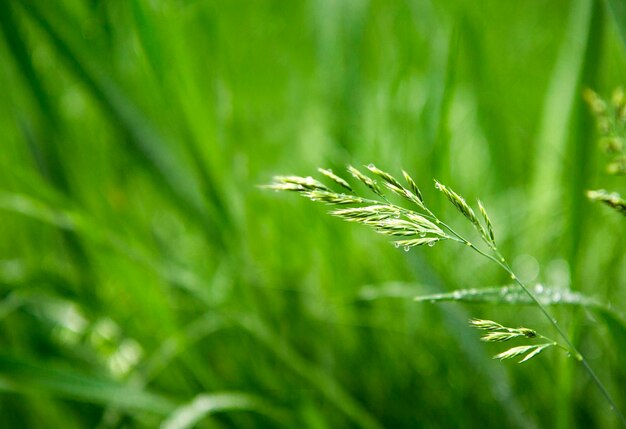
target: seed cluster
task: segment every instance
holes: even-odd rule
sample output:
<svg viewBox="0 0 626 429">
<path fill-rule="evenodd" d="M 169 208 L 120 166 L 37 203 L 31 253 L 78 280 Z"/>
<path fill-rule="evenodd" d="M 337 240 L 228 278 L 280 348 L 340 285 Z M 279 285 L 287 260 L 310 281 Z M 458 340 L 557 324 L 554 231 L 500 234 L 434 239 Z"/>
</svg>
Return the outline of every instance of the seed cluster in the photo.
<svg viewBox="0 0 626 429">
<path fill-rule="evenodd" d="M 417 206 L 418 210 L 411 210 L 389 202 L 378 182 L 351 165 L 347 171 L 356 179 L 382 200 L 373 200 L 357 196 L 349 183 L 328 169 L 318 169 L 320 173 L 350 193 L 342 193 L 334 191 L 311 177 L 289 176 L 276 176 L 267 188 L 279 191 L 293 191 L 311 200 L 337 206 L 352 206 L 347 208 L 338 208 L 330 211 L 329 214 L 349 222 L 359 223 L 370 227 L 378 233 L 400 238 L 394 241 L 394 245 L 408 250 L 413 247 L 425 245 L 433 246 L 436 242 L 453 238 L 438 225 L 439 221 L 424 205 L 422 194 L 413 179 L 405 171 L 403 173 L 407 186 L 403 185 L 400 181 L 390 174 L 371 164 L 365 168 L 374 176 L 379 179 L 388 191 Z"/>
<path fill-rule="evenodd" d="M 518 338 L 525 338 L 530 339 L 539 338 L 547 340 L 547 338 L 538 334 L 536 331 L 525 327 L 515 328 L 507 327 L 491 320 L 473 319 L 469 324 L 473 327 L 486 332 L 481 338 L 482 341 L 489 342 L 504 342 Z M 536 356 L 544 350 L 553 346 L 557 346 L 557 342 L 551 341 L 539 344 L 532 344 L 513 347 L 505 351 L 494 356 L 494 359 L 504 360 L 514 358 L 520 356 L 524 356 L 518 363 L 526 362 Z"/>
<path fill-rule="evenodd" d="M 321 168 L 317 171 L 349 193 L 336 192 L 312 177 L 288 176 L 275 176 L 271 184 L 264 187 L 278 191 L 289 191 L 296 192 L 308 199 L 330 205 L 351 207 L 332 210 L 328 213 L 346 221 L 360 223 L 373 228 L 377 233 L 400 238 L 394 241 L 394 245 L 408 250 L 413 247 L 425 245 L 432 246 L 439 241 L 448 240 L 463 241 L 445 232 L 441 226 L 442 222 L 426 207 L 422 194 L 416 183 L 407 172 L 402 171 L 406 186 L 392 175 L 371 164 L 365 167 L 374 178 L 369 176 L 352 166 L 348 166 L 347 170 L 353 177 L 376 195 L 379 199 L 374 200 L 358 196 L 351 185 L 347 181 L 330 170 Z M 441 183 L 436 182 L 435 187 L 444 194 L 448 199 L 475 227 L 489 247 L 496 249 L 495 239 L 492 224 L 482 203 L 478 202 L 479 208 L 484 221 L 484 226 L 479 220 L 474 211 L 461 196 Z M 389 202 L 384 193 L 383 188 L 416 206 L 418 210 L 411 210 Z"/>
<path fill-rule="evenodd" d="M 626 96 L 622 87 L 615 89 L 610 100 L 605 100 L 592 90 L 588 89 L 584 92 L 584 97 L 594 117 L 600 138 L 599 143 L 609 160 L 606 169 L 608 174 L 615 175 L 626 175 L 626 153 L 624 141 L 626 137 Z M 603 190 L 594 190 L 587 193 L 588 198 L 593 201 L 598 201 L 626 215 L 626 201 L 616 193 L 609 193 Z"/>
</svg>

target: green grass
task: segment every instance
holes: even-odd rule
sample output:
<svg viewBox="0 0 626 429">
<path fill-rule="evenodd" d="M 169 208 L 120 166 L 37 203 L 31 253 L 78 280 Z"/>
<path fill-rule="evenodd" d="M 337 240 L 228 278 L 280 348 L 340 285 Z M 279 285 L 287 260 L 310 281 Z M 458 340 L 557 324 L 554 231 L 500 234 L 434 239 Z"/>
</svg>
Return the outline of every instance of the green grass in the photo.
<svg viewBox="0 0 626 429">
<path fill-rule="evenodd" d="M 467 322 L 470 318 L 494 320 L 508 327 L 528 326 L 554 339 L 558 335 L 531 305 L 507 305 L 499 291 L 512 280 L 493 263 L 451 242 L 404 252 L 370 230 L 328 217 L 319 205 L 257 188 L 276 174 L 310 175 L 320 166 L 346 177 L 344 166 L 373 162 L 387 172 L 409 171 L 432 209 L 464 235 L 472 229 L 431 185 L 432 177 L 451 186 L 470 202 L 480 197 L 491 217 L 499 247 L 523 282 L 567 289 L 568 296 L 550 310 L 614 397 L 619 409 L 626 410 L 626 329 L 626 259 L 623 216 L 585 197 L 588 189 L 625 190 L 625 180 L 605 174 L 606 159 L 597 147 L 593 120 L 581 96 L 587 86 L 606 96 L 624 80 L 624 13 L 618 1 L 499 2 L 354 1 L 49 1 L 0 2 L 0 130 L 0 427 L 186 427 L 351 427 L 619 427 L 619 422 L 586 372 L 560 350 L 548 349 L 522 365 L 490 359 L 503 345 L 483 344 Z"/>
</svg>

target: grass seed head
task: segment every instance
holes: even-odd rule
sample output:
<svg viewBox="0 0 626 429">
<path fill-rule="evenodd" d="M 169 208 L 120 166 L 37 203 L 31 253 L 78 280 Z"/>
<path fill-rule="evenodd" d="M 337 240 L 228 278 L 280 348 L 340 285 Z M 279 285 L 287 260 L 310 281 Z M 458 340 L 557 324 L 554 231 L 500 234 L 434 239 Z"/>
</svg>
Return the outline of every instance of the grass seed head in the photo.
<svg viewBox="0 0 626 429">
<path fill-rule="evenodd" d="M 294 191 L 298 192 L 311 191 L 318 191 L 332 192 L 330 189 L 320 182 L 309 176 L 308 177 L 292 176 L 274 176 L 272 184 L 266 186 L 266 188 L 281 191 Z"/>
<path fill-rule="evenodd" d="M 457 209 L 461 214 L 468 219 L 481 234 L 486 238 L 487 234 L 483 227 L 480 223 L 473 210 L 466 202 L 465 199 L 449 188 L 439 182 L 435 180 L 435 187 L 446 196 L 446 197 Z"/>
<path fill-rule="evenodd" d="M 402 246 L 407 250 L 413 247 L 427 245 L 431 248 L 437 242 L 443 240 L 443 238 L 437 237 L 420 237 L 420 238 L 404 240 L 398 240 L 394 242 L 394 246 L 398 247 Z"/>
<path fill-rule="evenodd" d="M 531 359 L 536 356 L 544 350 L 549 347 L 554 345 L 550 343 L 544 343 L 546 344 L 518 346 L 511 348 L 501 353 L 494 356 L 494 359 L 504 360 L 507 359 L 511 359 L 520 356 L 527 355 L 522 359 L 517 363 L 523 363 Z"/>
<path fill-rule="evenodd" d="M 313 190 L 300 193 L 304 196 L 312 200 L 312 201 L 321 202 L 331 205 L 343 205 L 358 204 L 363 202 L 362 198 L 356 196 L 336 193 L 337 192 L 318 190 Z"/>
<path fill-rule="evenodd" d="M 479 208 L 479 210 L 484 220 L 487 227 L 487 234 L 483 238 L 494 247 L 496 246 L 495 240 L 495 236 L 493 231 L 493 227 L 489 217 L 481 201 L 479 200 L 477 201 Z"/>
<path fill-rule="evenodd" d="M 623 139 L 619 137 L 613 136 L 606 136 L 599 139 L 599 144 L 603 151 L 608 154 L 617 154 L 621 153 L 624 149 Z"/>
<path fill-rule="evenodd" d="M 415 189 L 411 190 L 406 188 L 392 175 L 378 168 L 375 165 L 371 164 L 367 166 L 368 170 L 378 177 L 379 177 L 384 181 L 385 187 L 395 194 L 417 205 L 423 209 L 424 207 L 421 194 L 414 183 Z"/>
<path fill-rule="evenodd" d="M 383 196 L 382 192 L 380 188 L 376 182 L 370 178 L 366 176 L 353 166 L 348 166 L 348 172 L 353 175 L 356 179 L 360 181 L 376 194 L 380 196 Z"/>
<path fill-rule="evenodd" d="M 423 197 L 420 190 L 414 181 L 411 177 L 406 171 L 402 170 L 405 179 L 411 191 L 416 197 L 420 204 L 421 205 L 423 206 Z"/>
<path fill-rule="evenodd" d="M 520 346 L 513 347 L 505 351 L 494 356 L 494 359 L 504 360 L 514 358 L 518 356 L 523 355 L 527 353 L 536 349 L 538 347 L 535 345 L 526 345 Z"/>
<path fill-rule="evenodd" d="M 390 174 L 377 168 L 374 164 L 368 164 L 367 169 L 375 175 L 379 177 L 389 184 L 399 189 L 403 188 L 403 186 Z"/>
<path fill-rule="evenodd" d="M 336 175 L 329 169 L 327 169 L 319 168 L 318 171 L 330 179 L 344 188 L 351 192 L 353 192 L 353 190 L 349 183 L 342 178 Z"/>
<path fill-rule="evenodd" d="M 607 165 L 607 173 L 613 175 L 626 175 L 626 156 L 615 158 L 612 162 Z"/>
<path fill-rule="evenodd" d="M 605 115 L 607 111 L 607 107 L 606 103 L 602 99 L 596 92 L 588 88 L 583 91 L 583 97 L 589 106 L 593 114 L 597 116 L 601 116 Z"/>
<path fill-rule="evenodd" d="M 488 342 L 503 342 L 508 341 L 512 339 L 522 337 L 523 334 L 516 332 L 508 332 L 490 332 L 486 334 L 481 337 L 481 341 Z"/>
<path fill-rule="evenodd" d="M 506 328 L 504 326 L 496 322 L 490 320 L 478 319 L 471 319 L 469 323 L 473 327 L 481 330 L 490 331 L 496 331 L 501 330 Z"/>
<path fill-rule="evenodd" d="M 604 190 L 593 190 L 587 192 L 587 196 L 590 200 L 594 201 L 598 201 L 603 203 L 608 206 L 618 211 L 624 215 L 626 215 L 626 200 L 622 199 L 619 194 L 615 193 L 610 193 Z"/>
</svg>

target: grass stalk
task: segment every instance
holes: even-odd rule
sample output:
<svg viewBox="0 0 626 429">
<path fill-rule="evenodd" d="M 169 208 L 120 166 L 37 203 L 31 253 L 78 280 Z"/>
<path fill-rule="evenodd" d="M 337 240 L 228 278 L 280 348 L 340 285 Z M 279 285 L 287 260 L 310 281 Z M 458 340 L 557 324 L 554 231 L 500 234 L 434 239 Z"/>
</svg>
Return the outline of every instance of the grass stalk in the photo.
<svg viewBox="0 0 626 429">
<path fill-rule="evenodd" d="M 447 224 L 443 222 L 438 223 L 449 231 L 455 237 L 476 252 L 494 262 L 507 272 L 513 281 L 527 294 L 534 304 L 550 322 L 567 346 L 567 351 L 579 362 L 580 362 L 609 404 L 611 409 L 620 420 L 622 426 L 626 427 L 626 418 L 617 406 L 615 401 L 609 391 L 596 374 L 586 359 L 569 338 L 557 321 L 550 313 L 546 307 L 535 295 L 530 288 L 525 285 L 514 272 L 506 260 L 495 246 L 492 249 L 494 255 L 487 253 L 463 237 Z"/>
<path fill-rule="evenodd" d="M 469 221 L 489 250 L 485 250 L 467 239 L 448 224 L 444 222 L 428 208 L 418 187 L 410 176 L 404 171 L 406 187 L 390 174 L 371 164 L 366 167 L 374 177 L 382 181 L 385 188 L 397 197 L 416 206 L 419 210 L 412 210 L 393 203 L 385 196 L 377 182 L 353 167 L 349 167 L 348 171 L 380 199 L 370 199 L 361 197 L 341 178 L 322 169 L 323 174 L 342 187 L 351 191 L 349 195 L 336 192 L 311 177 L 287 176 L 275 176 L 273 183 L 264 187 L 277 191 L 286 191 L 295 192 L 313 201 L 341 207 L 328 213 L 346 221 L 364 224 L 381 234 L 401 238 L 394 241 L 396 247 L 402 246 L 406 252 L 414 247 L 426 244 L 430 247 L 443 240 L 451 240 L 466 246 L 500 266 L 523 291 L 547 319 L 557 332 L 564 342 L 564 346 L 553 340 L 542 336 L 549 343 L 516 347 L 496 356 L 502 359 L 506 359 L 528 353 L 520 363 L 538 355 L 541 351 L 550 346 L 556 346 L 563 349 L 580 362 L 609 404 L 611 409 L 619 419 L 622 425 L 626 428 L 626 419 L 608 390 L 595 373 L 584 356 L 579 351 L 546 307 L 532 291 L 515 273 L 498 249 L 492 224 L 483 203 L 478 203 L 483 222 L 479 220 L 474 211 L 461 195 L 439 182 L 435 181 L 435 186 L 465 218 Z"/>
</svg>

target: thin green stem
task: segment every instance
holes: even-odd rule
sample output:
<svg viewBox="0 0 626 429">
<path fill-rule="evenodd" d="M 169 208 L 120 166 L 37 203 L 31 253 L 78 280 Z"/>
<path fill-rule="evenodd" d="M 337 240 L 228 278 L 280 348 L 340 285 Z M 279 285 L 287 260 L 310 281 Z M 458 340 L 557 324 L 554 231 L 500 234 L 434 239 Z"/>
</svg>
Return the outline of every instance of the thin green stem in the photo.
<svg viewBox="0 0 626 429">
<path fill-rule="evenodd" d="M 392 203 L 379 192 L 375 192 L 388 206 L 398 213 L 398 217 L 402 214 L 410 218 L 409 214 L 417 213 L 440 227 L 435 233 L 441 237 L 455 241 L 472 248 L 476 252 L 497 264 L 509 274 L 511 278 L 528 296 L 550 322 L 564 342 L 566 347 L 546 337 L 541 337 L 550 342 L 549 345 L 553 345 L 565 350 L 578 361 L 582 364 L 609 403 L 611 408 L 618 417 L 622 424 L 626 429 L 626 419 L 616 405 L 612 397 L 604 385 L 599 379 L 586 360 L 546 308 L 535 295 L 515 274 L 505 259 L 498 250 L 494 240 L 487 237 L 483 226 L 476 220 L 469 207 L 465 207 L 465 202 L 457 195 L 453 193 L 453 202 L 470 221 L 481 235 L 482 239 L 489 248 L 490 252 L 478 247 L 458 233 L 450 226 L 442 221 L 420 201 L 410 199 L 420 208 L 419 212 L 407 209 Z M 292 190 L 309 192 L 318 189 L 300 177 L 296 180 L 283 180 L 273 187 L 278 190 Z M 331 204 L 364 204 L 379 205 L 382 201 L 365 198 L 361 198 L 357 201 L 345 201 L 340 198 L 338 203 L 332 200 Z M 315 201 L 313 196 L 304 194 Z"/>
<path fill-rule="evenodd" d="M 626 418 L 617 406 L 614 400 L 608 390 L 600 380 L 591 367 L 586 359 L 578 350 L 560 326 L 557 321 L 548 311 L 546 307 L 535 295 L 517 276 L 510 267 L 505 259 L 496 248 L 492 248 L 496 256 L 490 255 L 470 242 L 455 231 L 449 226 L 442 222 L 438 222 L 456 237 L 478 253 L 496 263 L 508 273 L 513 281 L 524 291 L 550 322 L 556 330 L 567 346 L 567 348 L 552 340 L 546 339 L 554 342 L 554 344 L 562 348 L 572 355 L 575 359 L 581 363 L 610 405 L 611 409 L 618 417 L 623 426 L 626 427 Z"/>
<path fill-rule="evenodd" d="M 568 347 L 564 346 L 558 342 L 553 339 L 540 334 L 537 334 L 537 338 L 539 338 L 547 341 L 552 345 L 561 349 L 571 355 L 571 351 Z"/>
</svg>

